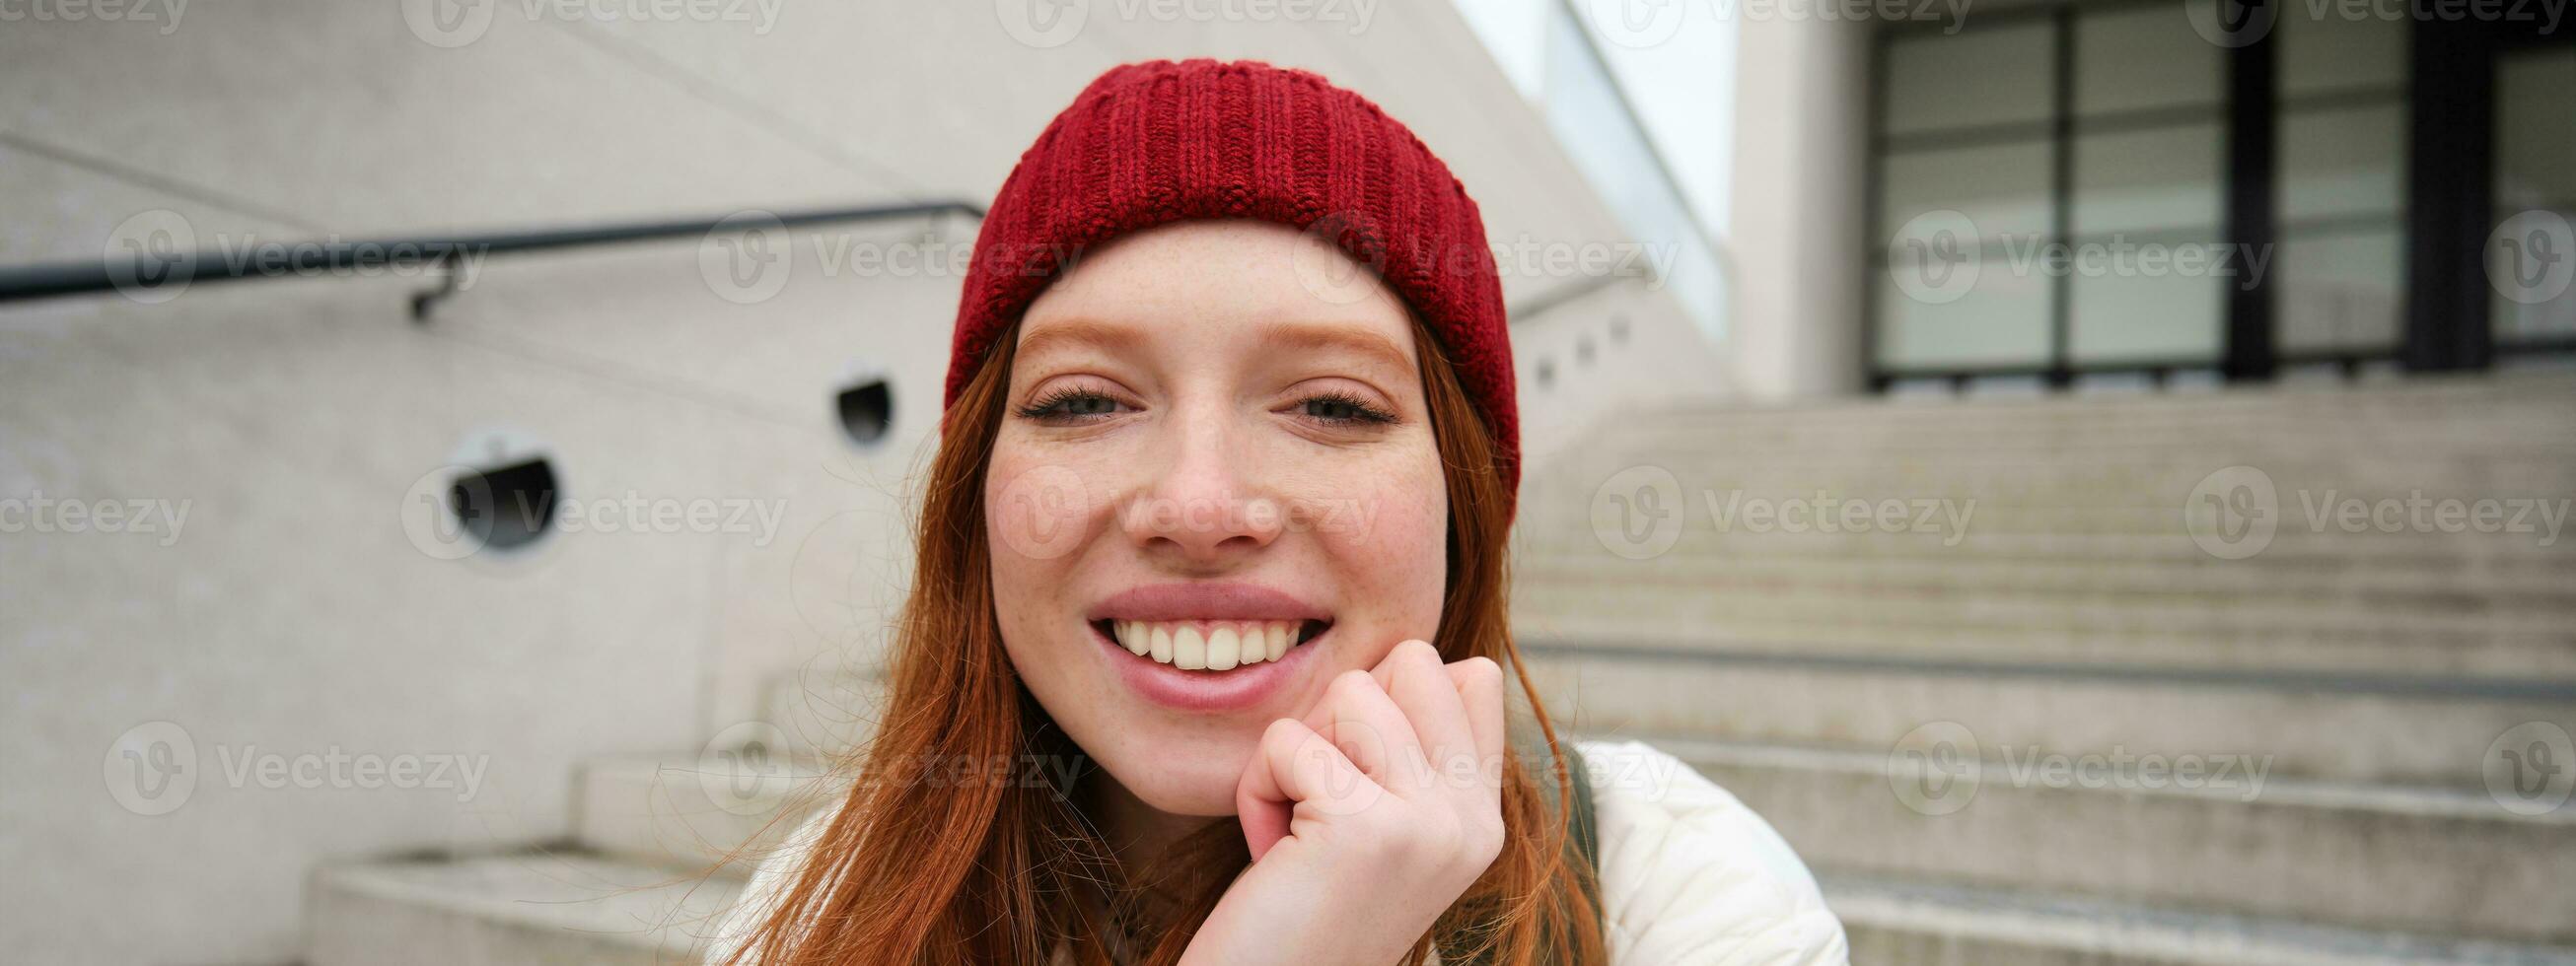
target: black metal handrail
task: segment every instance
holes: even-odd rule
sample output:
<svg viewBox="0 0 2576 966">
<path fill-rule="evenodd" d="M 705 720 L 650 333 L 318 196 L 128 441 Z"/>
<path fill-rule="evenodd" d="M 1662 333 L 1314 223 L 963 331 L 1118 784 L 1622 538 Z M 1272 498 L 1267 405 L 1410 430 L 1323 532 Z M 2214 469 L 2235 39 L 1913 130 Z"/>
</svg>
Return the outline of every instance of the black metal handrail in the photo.
<svg viewBox="0 0 2576 966">
<path fill-rule="evenodd" d="M 132 263 L 119 263 L 103 256 L 100 261 L 0 267 L 0 303 L 127 289 L 140 277 L 193 284 L 376 269 L 389 265 L 395 253 L 433 253 L 449 259 L 464 253 L 479 255 L 572 248 L 703 235 L 728 228 L 787 227 L 961 214 L 981 219 L 983 208 L 965 201 L 939 201 L 773 213 L 751 225 L 742 222 L 743 211 L 720 218 L 641 222 L 577 228 L 379 241 L 329 241 L 297 245 L 313 255 L 288 261 L 268 259 L 228 259 L 209 251 L 139 254 Z M 429 301 L 416 301 L 415 313 L 425 309 Z M 421 297 L 433 302 L 444 290 Z"/>
</svg>

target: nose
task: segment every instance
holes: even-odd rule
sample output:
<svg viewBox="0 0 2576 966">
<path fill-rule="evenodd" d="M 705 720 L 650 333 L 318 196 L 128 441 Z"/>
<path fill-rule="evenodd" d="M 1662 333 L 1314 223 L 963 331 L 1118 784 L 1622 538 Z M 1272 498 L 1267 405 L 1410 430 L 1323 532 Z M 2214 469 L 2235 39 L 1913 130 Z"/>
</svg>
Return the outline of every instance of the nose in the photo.
<svg viewBox="0 0 2576 966">
<path fill-rule="evenodd" d="M 1167 423 L 1152 446 L 1158 452 L 1145 463 L 1161 470 L 1122 513 L 1121 527 L 1140 549 L 1185 565 L 1203 568 L 1220 566 L 1270 545 L 1284 531 L 1285 515 L 1279 501 L 1273 497 L 1251 432 L 1228 413 L 1203 409 L 1181 414 Z"/>
</svg>

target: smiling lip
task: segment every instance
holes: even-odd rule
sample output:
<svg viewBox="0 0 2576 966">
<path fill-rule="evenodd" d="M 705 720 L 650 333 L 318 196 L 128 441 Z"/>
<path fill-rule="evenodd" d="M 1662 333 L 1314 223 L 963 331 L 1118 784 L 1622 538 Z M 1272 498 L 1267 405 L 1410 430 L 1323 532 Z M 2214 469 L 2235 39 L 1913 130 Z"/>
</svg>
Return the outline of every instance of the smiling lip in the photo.
<svg viewBox="0 0 2576 966">
<path fill-rule="evenodd" d="M 1099 646 L 1098 652 L 1130 691 L 1153 703 L 1178 710 L 1202 713 L 1234 711 L 1261 705 L 1299 676 L 1306 653 L 1330 637 L 1331 627 L 1289 648 L 1280 659 L 1244 665 L 1225 671 L 1186 670 L 1134 654 L 1099 629 L 1103 621 L 1330 621 L 1329 613 L 1285 593 L 1253 584 L 1225 581 L 1221 583 L 1177 583 L 1141 586 L 1119 593 L 1096 605 L 1085 617 L 1085 625 Z"/>
<path fill-rule="evenodd" d="M 1329 620 L 1332 615 L 1289 594 L 1260 585 L 1240 582 L 1172 583 L 1138 586 L 1104 600 L 1085 615 L 1085 621 L 1114 620 L 1174 621 L 1198 619 L 1214 620 L 1281 621 Z"/>
</svg>

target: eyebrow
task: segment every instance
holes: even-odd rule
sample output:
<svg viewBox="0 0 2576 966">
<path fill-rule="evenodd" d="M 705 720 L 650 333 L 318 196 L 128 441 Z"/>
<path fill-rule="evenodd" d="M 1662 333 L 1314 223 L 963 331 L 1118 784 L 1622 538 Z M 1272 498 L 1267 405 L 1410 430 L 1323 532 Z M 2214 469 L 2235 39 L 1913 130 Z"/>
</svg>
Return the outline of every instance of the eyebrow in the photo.
<svg viewBox="0 0 2576 966">
<path fill-rule="evenodd" d="M 1276 322 L 1261 325 L 1260 340 L 1262 344 L 1280 349 L 1309 351 L 1341 349 L 1376 358 L 1398 372 L 1411 373 L 1414 367 L 1412 358 L 1393 341 L 1380 334 L 1348 325 L 1300 322 Z"/>
<path fill-rule="evenodd" d="M 1293 321 L 1258 323 L 1256 340 L 1266 348 L 1288 351 L 1346 350 L 1376 359 L 1400 372 L 1411 373 L 1414 367 L 1412 357 L 1393 341 L 1381 334 L 1345 324 Z M 1024 357 L 1054 347 L 1090 347 L 1113 351 L 1132 347 L 1147 341 L 1140 331 L 1130 326 L 1097 320 L 1077 320 L 1029 331 L 1020 341 L 1014 352 Z"/>
<path fill-rule="evenodd" d="M 1136 345 L 1142 338 L 1133 328 L 1092 320 L 1079 320 L 1032 330 L 1021 337 L 1013 352 L 1020 356 L 1029 356 L 1061 344 L 1067 347 L 1089 347 L 1116 349 Z"/>
</svg>

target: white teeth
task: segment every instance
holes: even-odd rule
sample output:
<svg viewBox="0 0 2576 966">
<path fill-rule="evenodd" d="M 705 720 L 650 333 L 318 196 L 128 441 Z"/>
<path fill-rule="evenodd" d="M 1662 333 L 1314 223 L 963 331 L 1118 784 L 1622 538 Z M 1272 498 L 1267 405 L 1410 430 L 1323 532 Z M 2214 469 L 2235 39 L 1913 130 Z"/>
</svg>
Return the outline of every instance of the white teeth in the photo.
<svg viewBox="0 0 2576 966">
<path fill-rule="evenodd" d="M 1186 670 L 1224 671 L 1255 663 L 1280 660 L 1296 643 L 1300 621 L 1149 621 L 1113 620 L 1110 627 L 1117 642 L 1132 653 Z"/>
<path fill-rule="evenodd" d="M 1240 664 L 1240 633 L 1234 625 L 1219 625 L 1210 632 L 1206 644 L 1206 669 L 1220 671 L 1229 670 Z"/>
<path fill-rule="evenodd" d="M 1137 622 L 1123 622 L 1117 622 L 1118 639 L 1122 645 L 1139 657 L 1147 654 L 1149 643 L 1148 635 L 1143 633 Z"/>
</svg>

